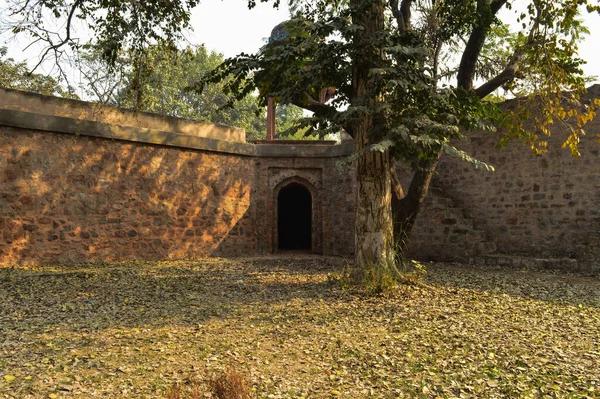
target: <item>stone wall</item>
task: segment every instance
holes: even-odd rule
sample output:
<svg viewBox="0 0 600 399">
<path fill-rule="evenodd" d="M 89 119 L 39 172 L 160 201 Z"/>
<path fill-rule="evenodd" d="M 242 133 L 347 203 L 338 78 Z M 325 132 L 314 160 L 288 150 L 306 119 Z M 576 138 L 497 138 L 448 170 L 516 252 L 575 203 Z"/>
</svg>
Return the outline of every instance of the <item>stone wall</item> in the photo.
<svg viewBox="0 0 600 399">
<path fill-rule="evenodd" d="M 317 189 L 317 247 L 313 248 L 316 253 L 349 255 L 352 249 L 353 200 L 348 171 L 338 171 L 332 166 L 339 158 L 260 158 L 55 133 L 0 127 L 0 264 L 38 264 L 92 262 L 107 260 L 158 259 L 198 257 L 213 255 L 253 255 L 274 252 L 273 186 L 291 177 L 306 177 Z"/>
<path fill-rule="evenodd" d="M 235 128 L 175 120 L 92 105 L 86 103 L 0 89 L 0 265 L 72 263 L 120 260 L 188 258 L 215 255 L 254 255 L 276 252 L 276 207 L 275 188 L 291 179 L 300 179 L 313 189 L 313 252 L 328 255 L 350 255 L 353 247 L 353 180 L 347 167 L 339 169 L 333 166 L 352 151 L 352 145 L 281 143 L 255 145 L 240 142 Z M 219 133 L 228 140 L 214 139 Z"/>
<path fill-rule="evenodd" d="M 561 144 L 567 136 L 555 126 L 549 140 L 549 152 L 542 156 L 533 155 L 523 143 L 513 142 L 505 148 L 495 148 L 498 138 L 498 133 L 473 132 L 467 134 L 468 139 L 460 143 L 460 147 L 476 158 L 495 166 L 495 172 L 483 172 L 457 159 L 445 156 L 441 161 L 433 183 L 434 187 L 415 232 L 412 252 L 422 259 L 473 260 L 484 255 L 497 254 L 523 255 L 541 258 L 570 258 L 596 262 L 600 256 L 597 247 L 600 234 L 600 146 L 599 142 L 600 119 L 596 118 L 586 128 L 588 134 L 580 139 L 581 158 L 574 158 L 568 149 L 562 149 Z M 589 96 L 600 97 L 600 86 L 594 86 Z"/>
<path fill-rule="evenodd" d="M 249 252 L 256 247 L 257 238 L 252 223 L 247 223 L 253 179 L 242 178 L 253 166 L 250 158 L 228 156 L 81 136 L 72 136 L 4 127 L 0 129 L 0 227 L 2 231 L 0 246 L 0 260 L 4 263 L 67 263 L 108 260 L 178 258 L 210 255 L 227 236 L 234 224 L 245 228 L 245 239 L 236 242 L 240 250 Z"/>
<path fill-rule="evenodd" d="M 441 163 L 435 184 L 473 219 L 477 227 L 483 230 L 496 242 L 499 253 L 534 253 L 540 256 L 558 256 L 573 257 L 587 244 L 589 235 L 600 231 L 600 147 L 590 135 L 580 143 L 582 158 L 573 158 L 569 151 L 560 148 L 560 135 L 552 137 L 550 153 L 541 157 L 531 154 L 518 143 L 513 143 L 506 148 L 497 150 L 493 148 L 494 137 L 480 134 L 469 138 L 468 152 L 477 158 L 495 165 L 497 170 L 492 173 L 481 172 L 454 160 L 446 159 Z"/>
<path fill-rule="evenodd" d="M 352 143 L 335 145 L 288 143 L 248 144 L 136 126 L 111 124 L 104 120 L 77 119 L 76 115 L 56 116 L 43 109 L 4 107 L 0 100 L 0 265 L 70 263 L 120 260 L 184 258 L 217 255 L 253 255 L 277 252 L 277 191 L 287 183 L 300 182 L 312 193 L 313 215 L 313 252 L 328 255 L 352 255 L 354 244 L 355 178 L 353 168 L 335 166 L 352 152 Z M 412 255 L 421 260 L 474 261 L 486 263 L 490 257 L 503 255 L 568 259 L 599 265 L 600 251 L 600 149 L 595 132 L 600 132 L 600 118 L 587 127 L 590 134 L 581 140 L 582 157 L 574 158 L 559 145 L 564 136 L 556 132 L 550 139 L 550 152 L 543 157 L 532 155 L 520 142 L 502 149 L 494 148 L 499 134 L 474 132 L 461 145 L 470 155 L 496 166 L 496 172 L 482 172 L 450 156 L 442 159 L 429 196 L 416 225 L 411 242 Z M 26 93 L 22 100 L 33 96 L 35 104 L 53 104 L 53 99 Z M 573 262 L 560 261 L 572 268 Z"/>
</svg>

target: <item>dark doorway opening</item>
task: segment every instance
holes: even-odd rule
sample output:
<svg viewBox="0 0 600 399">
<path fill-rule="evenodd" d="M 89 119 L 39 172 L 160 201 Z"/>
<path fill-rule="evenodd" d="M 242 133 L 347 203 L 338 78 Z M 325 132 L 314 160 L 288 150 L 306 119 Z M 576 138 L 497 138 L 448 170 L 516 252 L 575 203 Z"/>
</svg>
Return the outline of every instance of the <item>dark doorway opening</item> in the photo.
<svg viewBox="0 0 600 399">
<path fill-rule="evenodd" d="M 280 189 L 277 200 L 278 218 L 278 250 L 312 250 L 312 199 L 310 191 L 304 186 L 298 183 L 291 183 Z"/>
</svg>

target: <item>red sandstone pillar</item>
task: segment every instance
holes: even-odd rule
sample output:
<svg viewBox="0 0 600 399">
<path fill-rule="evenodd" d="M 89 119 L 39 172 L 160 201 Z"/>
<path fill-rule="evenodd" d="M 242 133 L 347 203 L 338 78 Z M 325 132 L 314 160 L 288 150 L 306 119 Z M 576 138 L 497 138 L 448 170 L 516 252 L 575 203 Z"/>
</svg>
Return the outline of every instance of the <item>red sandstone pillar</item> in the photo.
<svg viewBox="0 0 600 399">
<path fill-rule="evenodd" d="M 274 140 L 276 126 L 275 119 L 276 121 L 275 112 L 275 105 L 273 97 L 268 97 L 267 116 L 267 129 L 266 140 L 270 141 Z"/>
</svg>

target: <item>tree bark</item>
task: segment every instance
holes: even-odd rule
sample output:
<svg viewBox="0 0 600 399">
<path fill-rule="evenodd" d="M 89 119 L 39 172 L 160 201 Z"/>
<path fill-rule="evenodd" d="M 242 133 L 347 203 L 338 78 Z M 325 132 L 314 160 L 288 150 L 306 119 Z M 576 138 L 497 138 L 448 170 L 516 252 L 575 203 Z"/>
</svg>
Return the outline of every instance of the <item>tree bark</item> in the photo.
<svg viewBox="0 0 600 399">
<path fill-rule="evenodd" d="M 397 253 L 397 257 L 401 260 L 406 258 L 409 240 L 417 217 L 421 207 L 428 193 L 431 181 L 442 153 L 440 151 L 434 159 L 420 161 L 414 175 L 407 193 L 402 199 L 395 195 L 392 200 L 392 206 L 394 218 L 394 234 L 395 246 Z"/>
<path fill-rule="evenodd" d="M 477 61 L 481 52 L 494 17 L 508 0 L 496 0 L 489 3 L 488 0 L 477 0 L 477 13 L 478 23 L 473 29 L 470 35 L 467 43 L 462 55 L 457 76 L 457 86 L 469 91 L 473 90 L 473 83 Z"/>
<path fill-rule="evenodd" d="M 389 265 L 395 260 L 394 253 L 393 226 L 391 202 L 392 198 L 389 156 L 388 152 L 375 152 L 371 151 L 360 157 L 357 170 L 357 201 L 355 231 L 355 250 L 356 264 L 360 269 L 385 264 Z M 362 142 L 368 134 L 368 130 L 361 127 L 356 142 Z M 356 150 L 360 151 L 365 146 L 357 144 Z"/>
<path fill-rule="evenodd" d="M 390 158 L 388 152 L 368 151 L 368 147 L 381 139 L 375 131 L 377 117 L 370 112 L 362 112 L 357 118 L 354 129 L 355 149 L 360 155 L 357 170 L 357 200 L 355 234 L 355 258 L 357 269 L 362 270 L 371 267 L 378 267 L 394 260 L 392 211 L 391 206 L 391 187 Z M 363 0 L 351 0 L 351 6 L 353 10 L 352 23 L 364 28 L 354 36 L 355 51 L 353 55 L 352 92 L 351 105 L 368 108 L 381 100 L 370 75 L 371 69 L 377 66 L 377 58 L 382 56 L 382 51 L 377 47 L 376 40 L 377 34 L 383 30 L 384 24 L 383 0 L 374 0 L 368 3 Z"/>
</svg>

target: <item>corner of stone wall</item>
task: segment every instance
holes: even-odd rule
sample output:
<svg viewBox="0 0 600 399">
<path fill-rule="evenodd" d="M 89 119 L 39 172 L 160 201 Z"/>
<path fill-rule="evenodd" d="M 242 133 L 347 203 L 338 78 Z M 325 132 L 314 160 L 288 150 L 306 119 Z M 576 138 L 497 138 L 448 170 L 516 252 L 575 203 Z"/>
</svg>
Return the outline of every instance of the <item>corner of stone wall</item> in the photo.
<svg viewBox="0 0 600 399">
<path fill-rule="evenodd" d="M 596 271 L 600 271 L 600 231 L 592 231 L 588 233 L 588 234 L 586 243 L 581 245 L 577 249 L 577 259 L 578 263 L 582 265 L 582 268 L 589 270 Z"/>
</svg>

